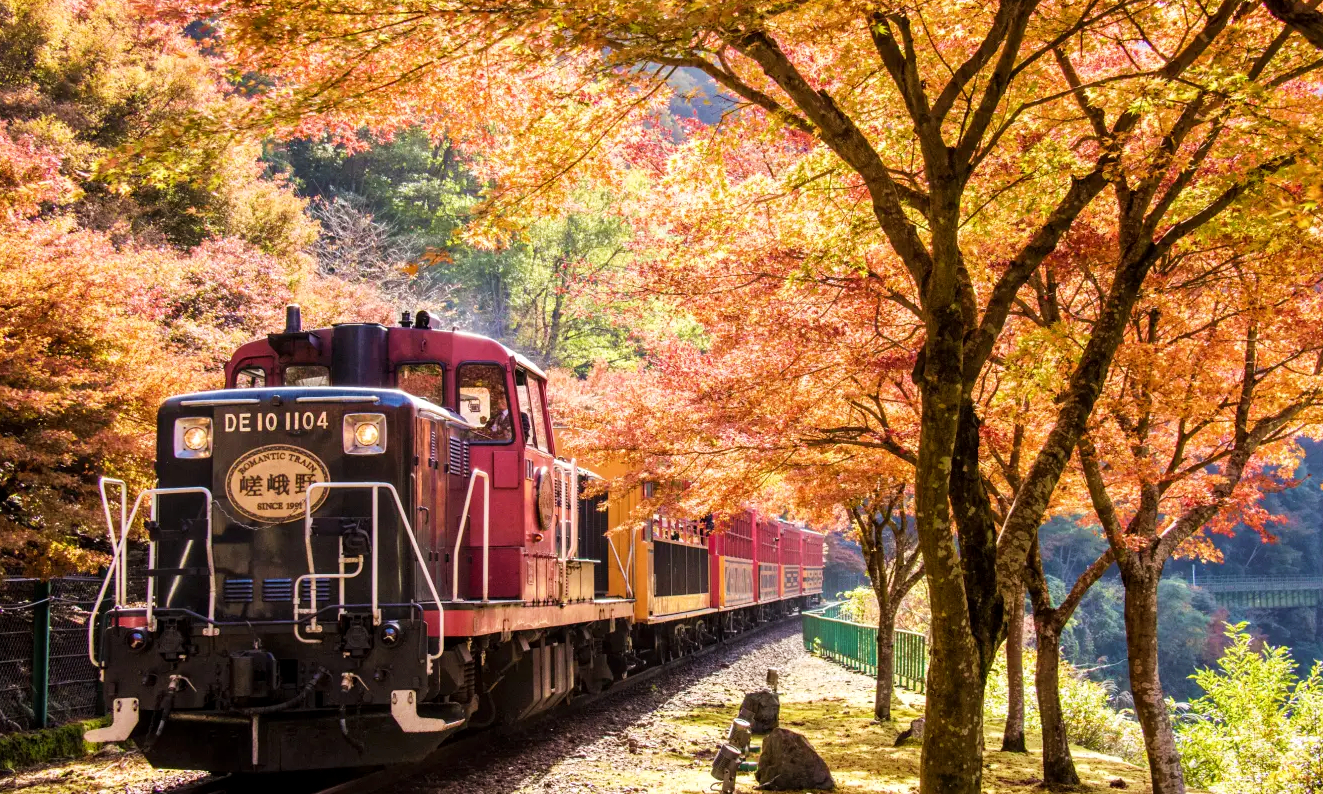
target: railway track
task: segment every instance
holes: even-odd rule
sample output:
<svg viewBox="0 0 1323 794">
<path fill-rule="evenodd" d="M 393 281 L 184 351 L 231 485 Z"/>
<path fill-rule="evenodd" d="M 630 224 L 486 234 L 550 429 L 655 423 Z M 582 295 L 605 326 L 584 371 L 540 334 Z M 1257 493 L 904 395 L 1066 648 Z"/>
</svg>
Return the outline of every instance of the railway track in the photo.
<svg viewBox="0 0 1323 794">
<path fill-rule="evenodd" d="M 358 770 L 344 768 L 320 771 L 256 774 L 234 774 L 209 777 L 166 790 L 163 794 L 264 794 L 269 791 L 284 794 L 370 794 L 443 765 L 450 761 L 467 757 L 486 746 L 495 738 L 512 738 L 554 720 L 570 716 L 592 705 L 620 697 L 660 676 L 674 673 L 713 653 L 745 643 L 773 627 L 800 616 L 796 614 L 778 620 L 770 621 L 729 639 L 709 645 L 669 663 L 649 668 L 612 685 L 601 693 L 576 697 L 564 707 L 517 725 L 487 728 L 445 744 L 425 760 L 414 764 Z"/>
</svg>

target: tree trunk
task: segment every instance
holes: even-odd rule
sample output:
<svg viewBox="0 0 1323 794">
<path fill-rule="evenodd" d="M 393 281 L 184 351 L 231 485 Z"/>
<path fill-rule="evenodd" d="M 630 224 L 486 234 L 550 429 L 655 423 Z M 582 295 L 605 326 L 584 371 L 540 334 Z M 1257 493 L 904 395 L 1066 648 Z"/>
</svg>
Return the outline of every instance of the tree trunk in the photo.
<svg viewBox="0 0 1323 794">
<path fill-rule="evenodd" d="M 983 512 L 975 514 L 969 528 L 960 523 L 958 546 L 952 532 L 952 496 L 953 466 L 963 395 L 963 338 L 976 320 L 958 245 L 959 191 L 956 181 L 937 176 L 931 192 L 931 231 L 933 262 L 922 289 L 927 335 L 921 363 L 916 363 L 915 380 L 921 386 L 921 416 L 915 482 L 916 527 L 930 596 L 932 637 L 919 782 L 920 794 L 980 794 L 984 751 L 983 712 L 986 677 L 1004 619 L 997 595 L 996 569 L 979 552 L 995 552 L 995 534 L 990 541 L 981 533 Z M 962 485 L 970 472 L 961 472 Z"/>
<path fill-rule="evenodd" d="M 983 700 L 985 685 L 977 660 L 977 648 L 972 639 L 953 647 L 942 647 L 946 645 L 935 631 L 926 684 L 925 728 L 921 759 L 921 792 L 936 794 L 979 794 L 981 787 L 983 747 Z"/>
<path fill-rule="evenodd" d="M 960 397 L 958 380 L 954 385 L 926 383 L 923 403 L 916 482 L 916 520 L 930 598 L 932 638 L 926 688 L 925 726 L 920 764 L 920 794 L 980 794 L 983 762 L 983 709 L 987 664 L 973 627 L 963 567 L 963 556 L 953 537 L 949 497 L 952 450 Z M 960 361 L 958 337 L 953 345 L 935 343 L 940 325 L 934 323 L 927 349 L 927 370 L 933 370 L 933 361 Z"/>
<path fill-rule="evenodd" d="M 1127 637 L 1128 661 L 1135 712 L 1143 730 L 1146 753 L 1149 761 L 1153 794 L 1185 794 L 1185 785 L 1171 722 L 1166 706 L 1158 669 L 1157 588 L 1162 566 L 1133 560 L 1121 570 L 1125 590 L 1124 615 Z"/>
<path fill-rule="evenodd" d="M 1035 673 L 1036 693 L 1042 728 L 1044 785 L 1074 786 L 1080 783 L 1069 748 L 1068 735 L 1060 703 L 1059 688 L 1060 646 L 1060 630 L 1048 620 L 1036 619 L 1037 660 Z"/>
<path fill-rule="evenodd" d="M 569 267 L 560 261 L 553 265 L 561 288 L 556 290 L 551 316 L 548 328 L 546 344 L 543 359 L 546 366 L 550 368 L 557 365 L 556 357 L 559 352 L 564 298 L 564 278 L 562 268 Z"/>
<path fill-rule="evenodd" d="M 891 705 L 894 688 L 894 665 L 895 655 L 894 636 L 895 614 L 880 609 L 877 642 L 877 674 L 874 711 L 876 719 L 880 722 L 888 722 L 892 721 Z"/>
<path fill-rule="evenodd" d="M 1006 669 L 1008 692 L 1008 710 L 1003 737 L 1002 752 L 1027 753 L 1024 729 L 1024 720 L 1023 629 L 1024 607 L 1023 589 L 1021 587 L 1018 598 L 1013 598 L 1008 606 L 1008 627 L 1006 643 Z"/>
</svg>

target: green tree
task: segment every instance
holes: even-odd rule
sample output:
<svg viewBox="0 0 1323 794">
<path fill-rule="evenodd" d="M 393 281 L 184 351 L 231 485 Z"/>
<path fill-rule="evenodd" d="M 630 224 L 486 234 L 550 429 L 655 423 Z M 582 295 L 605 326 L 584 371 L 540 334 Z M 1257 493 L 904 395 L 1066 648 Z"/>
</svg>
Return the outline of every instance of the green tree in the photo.
<svg viewBox="0 0 1323 794">
<path fill-rule="evenodd" d="M 1244 622 L 1226 627 L 1226 636 L 1232 641 L 1214 669 L 1201 669 L 1192 678 L 1205 693 L 1190 704 L 1192 717 L 1178 731 L 1184 767 L 1191 783 L 1220 792 L 1258 790 L 1293 792 L 1318 790 L 1305 785 L 1311 777 L 1315 787 L 1323 776 L 1318 761 L 1318 735 L 1323 726 L 1323 677 L 1318 662 L 1302 680 L 1296 674 L 1297 666 L 1286 647 L 1256 646 Z"/>
<path fill-rule="evenodd" d="M 399 308 L 429 308 L 446 322 L 502 340 L 548 366 L 565 366 L 583 374 L 596 360 L 617 363 L 638 357 L 624 323 L 610 310 L 614 297 L 603 293 L 604 275 L 629 263 L 628 234 L 624 224 L 613 215 L 612 197 L 603 191 L 582 191 L 573 198 L 567 211 L 557 216 L 526 219 L 520 234 L 498 250 L 467 244 L 460 235 L 478 206 L 482 184 L 470 169 L 475 164 L 447 141 L 433 141 L 421 128 L 411 128 L 379 142 L 365 136 L 359 151 L 325 141 L 297 140 L 270 152 L 271 161 L 289 170 L 293 182 L 312 203 L 312 213 L 322 222 L 322 235 L 315 249 L 322 272 L 383 285 Z"/>
<path fill-rule="evenodd" d="M 69 196 L 64 208 L 76 214 L 82 226 L 112 232 L 119 242 L 134 236 L 138 241 L 192 247 L 212 237 L 237 237 L 280 257 L 292 256 L 314 239 L 316 228 L 303 213 L 303 203 L 283 184 L 266 176 L 257 142 L 229 136 L 214 136 L 194 146 L 157 150 L 154 136 L 184 125 L 194 112 L 215 113 L 239 100 L 228 95 L 219 67 L 173 27 L 144 19 L 125 0 L 98 0 L 85 4 L 62 0 L 19 0 L 5 4 L 0 20 L 0 114 L 15 136 L 27 136 L 61 154 L 62 172 L 79 186 L 77 194 Z"/>
</svg>

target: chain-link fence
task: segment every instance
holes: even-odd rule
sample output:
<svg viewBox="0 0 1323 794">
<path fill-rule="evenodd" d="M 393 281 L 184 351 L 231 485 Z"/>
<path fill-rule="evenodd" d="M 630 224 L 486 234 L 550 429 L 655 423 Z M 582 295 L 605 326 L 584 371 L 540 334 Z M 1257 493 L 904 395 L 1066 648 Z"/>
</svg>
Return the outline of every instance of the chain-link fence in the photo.
<svg viewBox="0 0 1323 794">
<path fill-rule="evenodd" d="M 97 672 L 87 656 L 87 623 L 101 580 L 89 577 L 69 577 L 46 581 L 12 578 L 0 581 L 0 732 L 6 733 L 59 725 L 96 716 L 102 713 L 100 685 Z"/>
</svg>

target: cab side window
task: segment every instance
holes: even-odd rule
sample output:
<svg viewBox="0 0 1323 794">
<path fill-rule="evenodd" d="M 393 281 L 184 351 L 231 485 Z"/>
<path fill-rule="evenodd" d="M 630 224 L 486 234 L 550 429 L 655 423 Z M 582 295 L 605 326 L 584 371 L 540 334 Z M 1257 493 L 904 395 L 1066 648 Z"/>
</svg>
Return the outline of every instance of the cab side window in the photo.
<svg viewBox="0 0 1323 794">
<path fill-rule="evenodd" d="M 525 431 L 526 445 L 544 451 L 548 450 L 546 434 L 541 418 L 540 390 L 537 389 L 537 381 L 530 376 L 527 371 L 520 369 L 516 371 L 516 386 L 522 425 Z"/>
<path fill-rule="evenodd" d="M 457 402 L 458 412 L 477 428 L 474 432 L 474 440 L 478 443 L 507 443 L 513 440 L 513 419 L 511 415 L 509 397 L 506 386 L 506 370 L 498 364 L 462 364 L 457 371 Z"/>
<path fill-rule="evenodd" d="M 545 413 L 543 399 L 544 401 L 545 383 L 539 379 L 530 376 L 529 381 L 529 403 L 532 415 L 532 423 L 536 430 L 539 442 L 537 446 L 544 451 L 550 451 L 551 431 Z"/>
<path fill-rule="evenodd" d="M 400 364 L 396 369 L 396 385 L 400 390 L 429 401 L 439 406 L 445 406 L 444 371 L 440 364 L 430 363 Z"/>
</svg>

